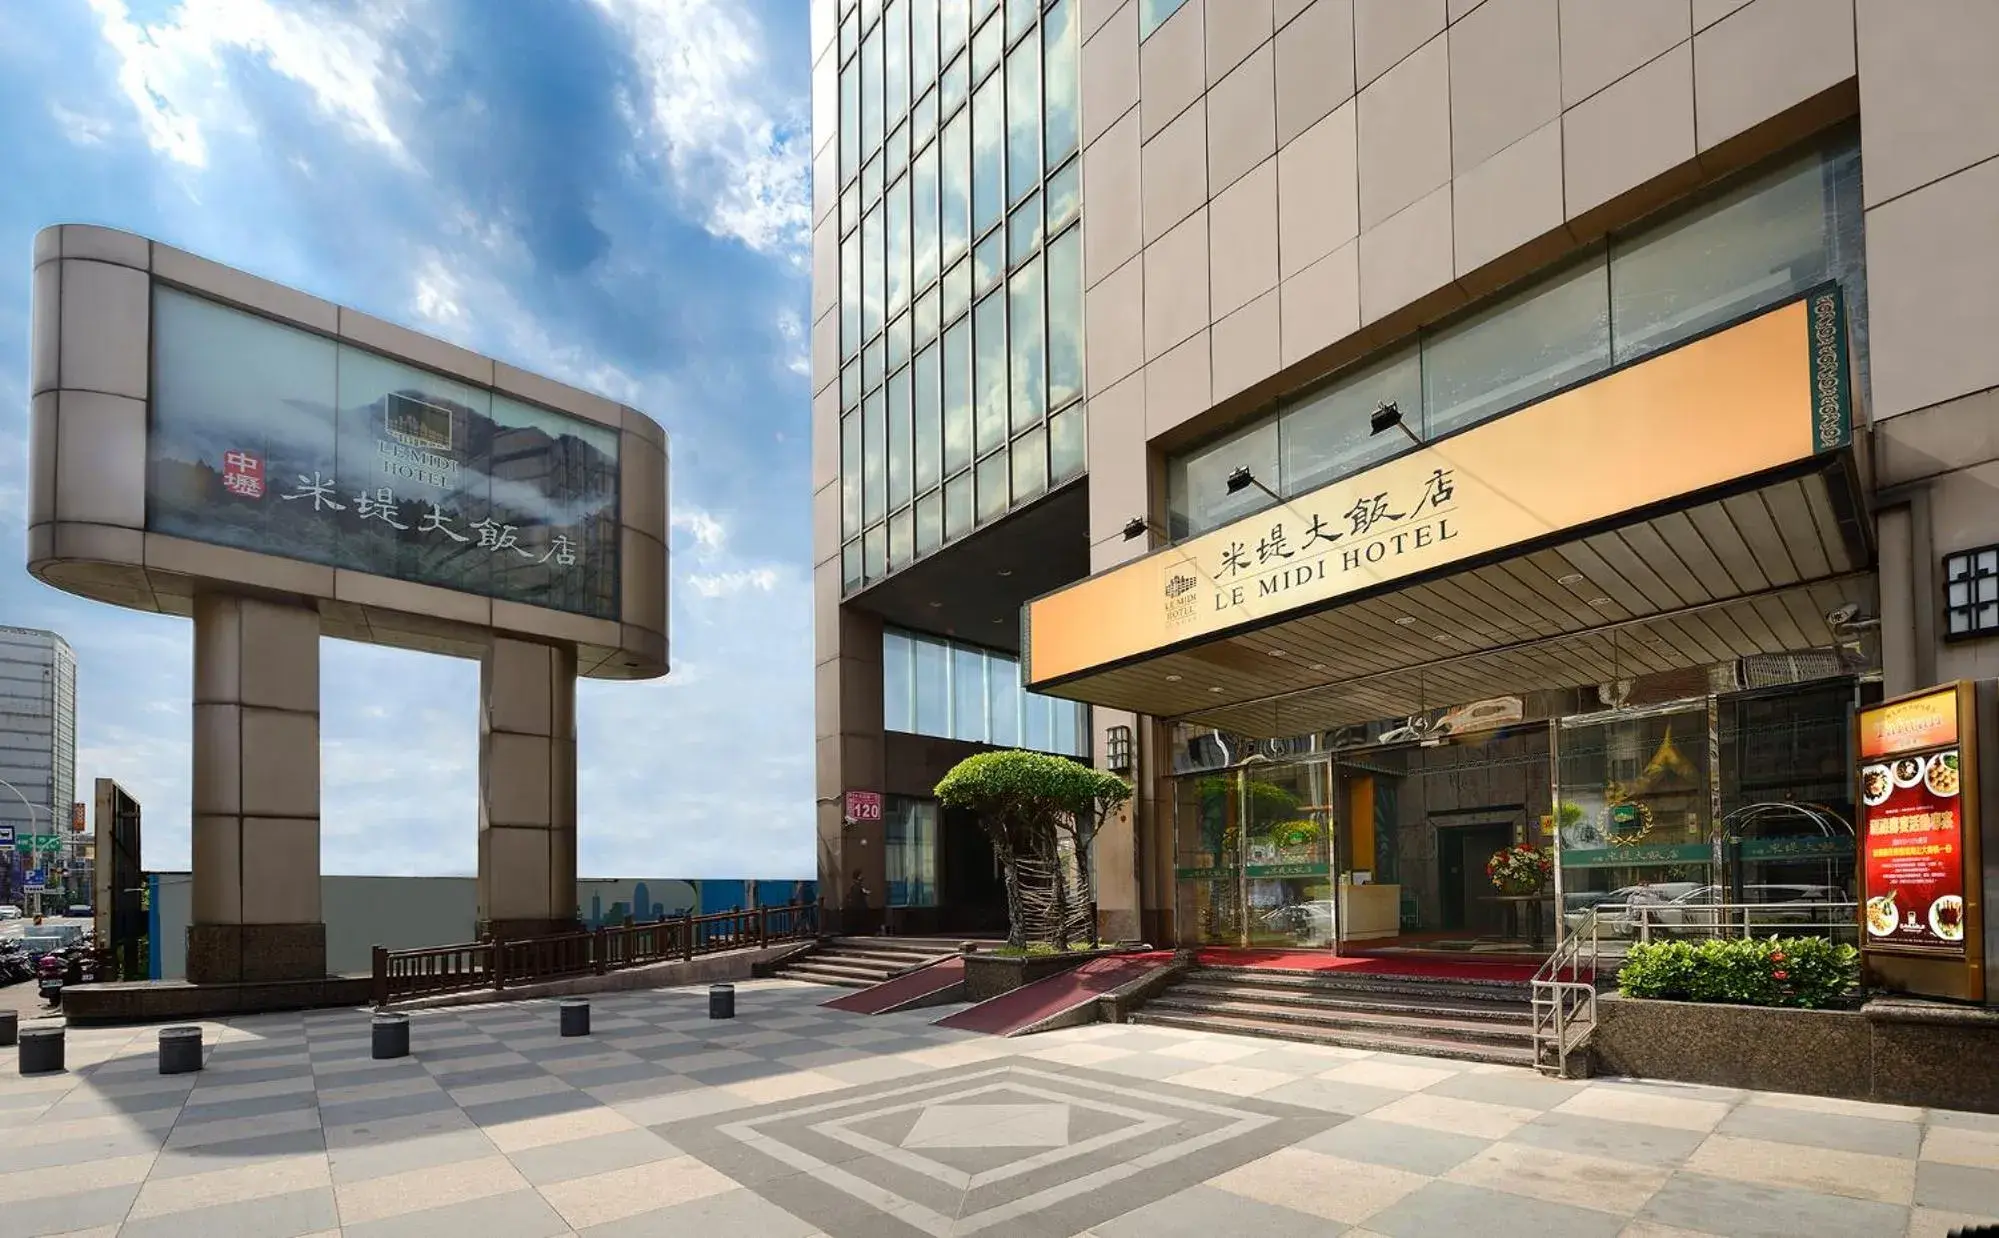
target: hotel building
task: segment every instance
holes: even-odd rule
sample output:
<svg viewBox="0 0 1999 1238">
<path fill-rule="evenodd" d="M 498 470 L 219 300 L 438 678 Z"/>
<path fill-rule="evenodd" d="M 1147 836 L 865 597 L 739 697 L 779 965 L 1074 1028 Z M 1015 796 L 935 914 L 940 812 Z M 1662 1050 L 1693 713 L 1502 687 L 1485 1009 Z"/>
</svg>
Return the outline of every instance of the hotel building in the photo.
<svg viewBox="0 0 1999 1238">
<path fill-rule="evenodd" d="M 1560 933 L 1567 916 L 1638 886 L 1669 902 L 1847 901 L 1857 895 L 1854 713 L 1937 682 L 1999 678 L 1999 83 L 1999 6 L 1954 0 L 815 0 L 812 293 L 818 838 L 821 884 L 853 929 L 889 916 L 911 931 L 978 931 L 1001 917 L 991 855 L 974 823 L 940 812 L 929 790 L 957 759 L 991 745 L 1068 753 L 1133 778 L 1138 794 L 1097 841 L 1099 920 L 1106 934 L 1167 944 L 1452 948 Z M 1555 899 L 1525 908 L 1492 897 L 1485 859 L 1514 842 L 1556 849 Z"/>
</svg>

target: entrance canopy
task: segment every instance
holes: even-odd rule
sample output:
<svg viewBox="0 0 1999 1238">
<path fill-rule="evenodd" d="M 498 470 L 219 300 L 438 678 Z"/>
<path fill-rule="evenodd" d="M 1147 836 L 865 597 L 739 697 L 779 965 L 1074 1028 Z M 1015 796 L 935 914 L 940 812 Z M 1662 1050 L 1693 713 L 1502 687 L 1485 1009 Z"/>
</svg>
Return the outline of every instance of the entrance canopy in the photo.
<svg viewBox="0 0 1999 1238">
<path fill-rule="evenodd" d="M 1576 687 L 1838 644 L 1852 604 L 1868 597 L 1871 549 L 1853 433 L 1840 295 L 1825 289 L 1507 414 L 1424 444 L 1386 463 L 1034 600 L 1024 609 L 1023 668 L 1031 690 L 1262 737 L 1296 734 L 1541 688 Z"/>
</svg>

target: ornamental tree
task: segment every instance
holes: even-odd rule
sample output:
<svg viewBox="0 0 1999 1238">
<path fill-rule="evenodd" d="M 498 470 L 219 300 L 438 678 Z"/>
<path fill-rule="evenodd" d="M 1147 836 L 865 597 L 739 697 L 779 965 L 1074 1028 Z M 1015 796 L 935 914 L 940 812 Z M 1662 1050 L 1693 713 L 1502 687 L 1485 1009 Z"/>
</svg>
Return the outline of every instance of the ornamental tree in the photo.
<svg viewBox="0 0 1999 1238">
<path fill-rule="evenodd" d="M 991 841 L 1002 867 L 1009 921 L 1008 946 L 1024 949 L 1030 939 L 1065 950 L 1078 936 L 1097 944 L 1090 847 L 1104 820 L 1131 797 L 1132 787 L 1122 779 L 1062 757 L 1016 750 L 977 754 L 957 764 L 934 790 L 943 806 L 971 811 Z"/>
</svg>

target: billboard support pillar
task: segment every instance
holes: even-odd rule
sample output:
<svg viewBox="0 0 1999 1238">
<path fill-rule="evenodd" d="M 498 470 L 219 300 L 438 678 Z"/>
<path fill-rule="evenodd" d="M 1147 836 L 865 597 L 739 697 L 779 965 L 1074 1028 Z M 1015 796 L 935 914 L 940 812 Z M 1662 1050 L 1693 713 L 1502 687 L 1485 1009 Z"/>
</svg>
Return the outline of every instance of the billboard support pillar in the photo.
<svg viewBox="0 0 1999 1238">
<path fill-rule="evenodd" d="M 192 912 L 188 933 L 187 977 L 195 983 L 232 984 L 324 979 L 327 971 L 320 883 L 319 656 L 320 617 L 316 607 L 223 594 L 204 594 L 195 599 L 193 739 Z"/>
<path fill-rule="evenodd" d="M 481 663 L 478 896 L 481 931 L 512 940 L 577 930 L 576 895 L 576 756 L 575 711 L 576 655 L 572 648 L 495 634 Z"/>
</svg>

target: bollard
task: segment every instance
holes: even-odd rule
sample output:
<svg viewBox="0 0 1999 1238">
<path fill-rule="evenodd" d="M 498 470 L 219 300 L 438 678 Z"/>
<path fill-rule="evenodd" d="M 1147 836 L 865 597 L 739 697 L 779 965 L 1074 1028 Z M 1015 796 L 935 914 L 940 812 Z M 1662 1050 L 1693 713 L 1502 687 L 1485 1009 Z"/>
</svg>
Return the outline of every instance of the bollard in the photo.
<svg viewBox="0 0 1999 1238">
<path fill-rule="evenodd" d="M 729 1019 L 735 1016 L 735 992 L 733 984 L 722 983 L 710 985 L 709 994 L 709 1018 L 714 1019 Z"/>
<path fill-rule="evenodd" d="M 170 1026 L 160 1030 L 158 1037 L 158 1073 L 165 1075 L 199 1072 L 203 1067 L 202 1054 L 202 1029 L 197 1026 Z"/>
<path fill-rule="evenodd" d="M 18 1035 L 18 1068 L 20 1074 L 26 1075 L 61 1072 L 65 1070 L 65 1041 L 63 1027 L 33 1028 L 21 1030 Z"/>
<path fill-rule="evenodd" d="M 12 1046 L 16 1044 L 19 1030 L 19 1016 L 17 1011 L 0 1011 L 0 1047 Z"/>
<path fill-rule="evenodd" d="M 560 1035 L 564 1037 L 581 1037 L 590 1035 L 590 1004 L 583 1000 L 567 1000 L 561 1002 L 559 1007 Z"/>
<path fill-rule="evenodd" d="M 407 1014 L 388 1012 L 377 1012 L 372 1018 L 372 1058 L 378 1060 L 407 1057 L 410 1049 L 410 1038 Z"/>
</svg>

